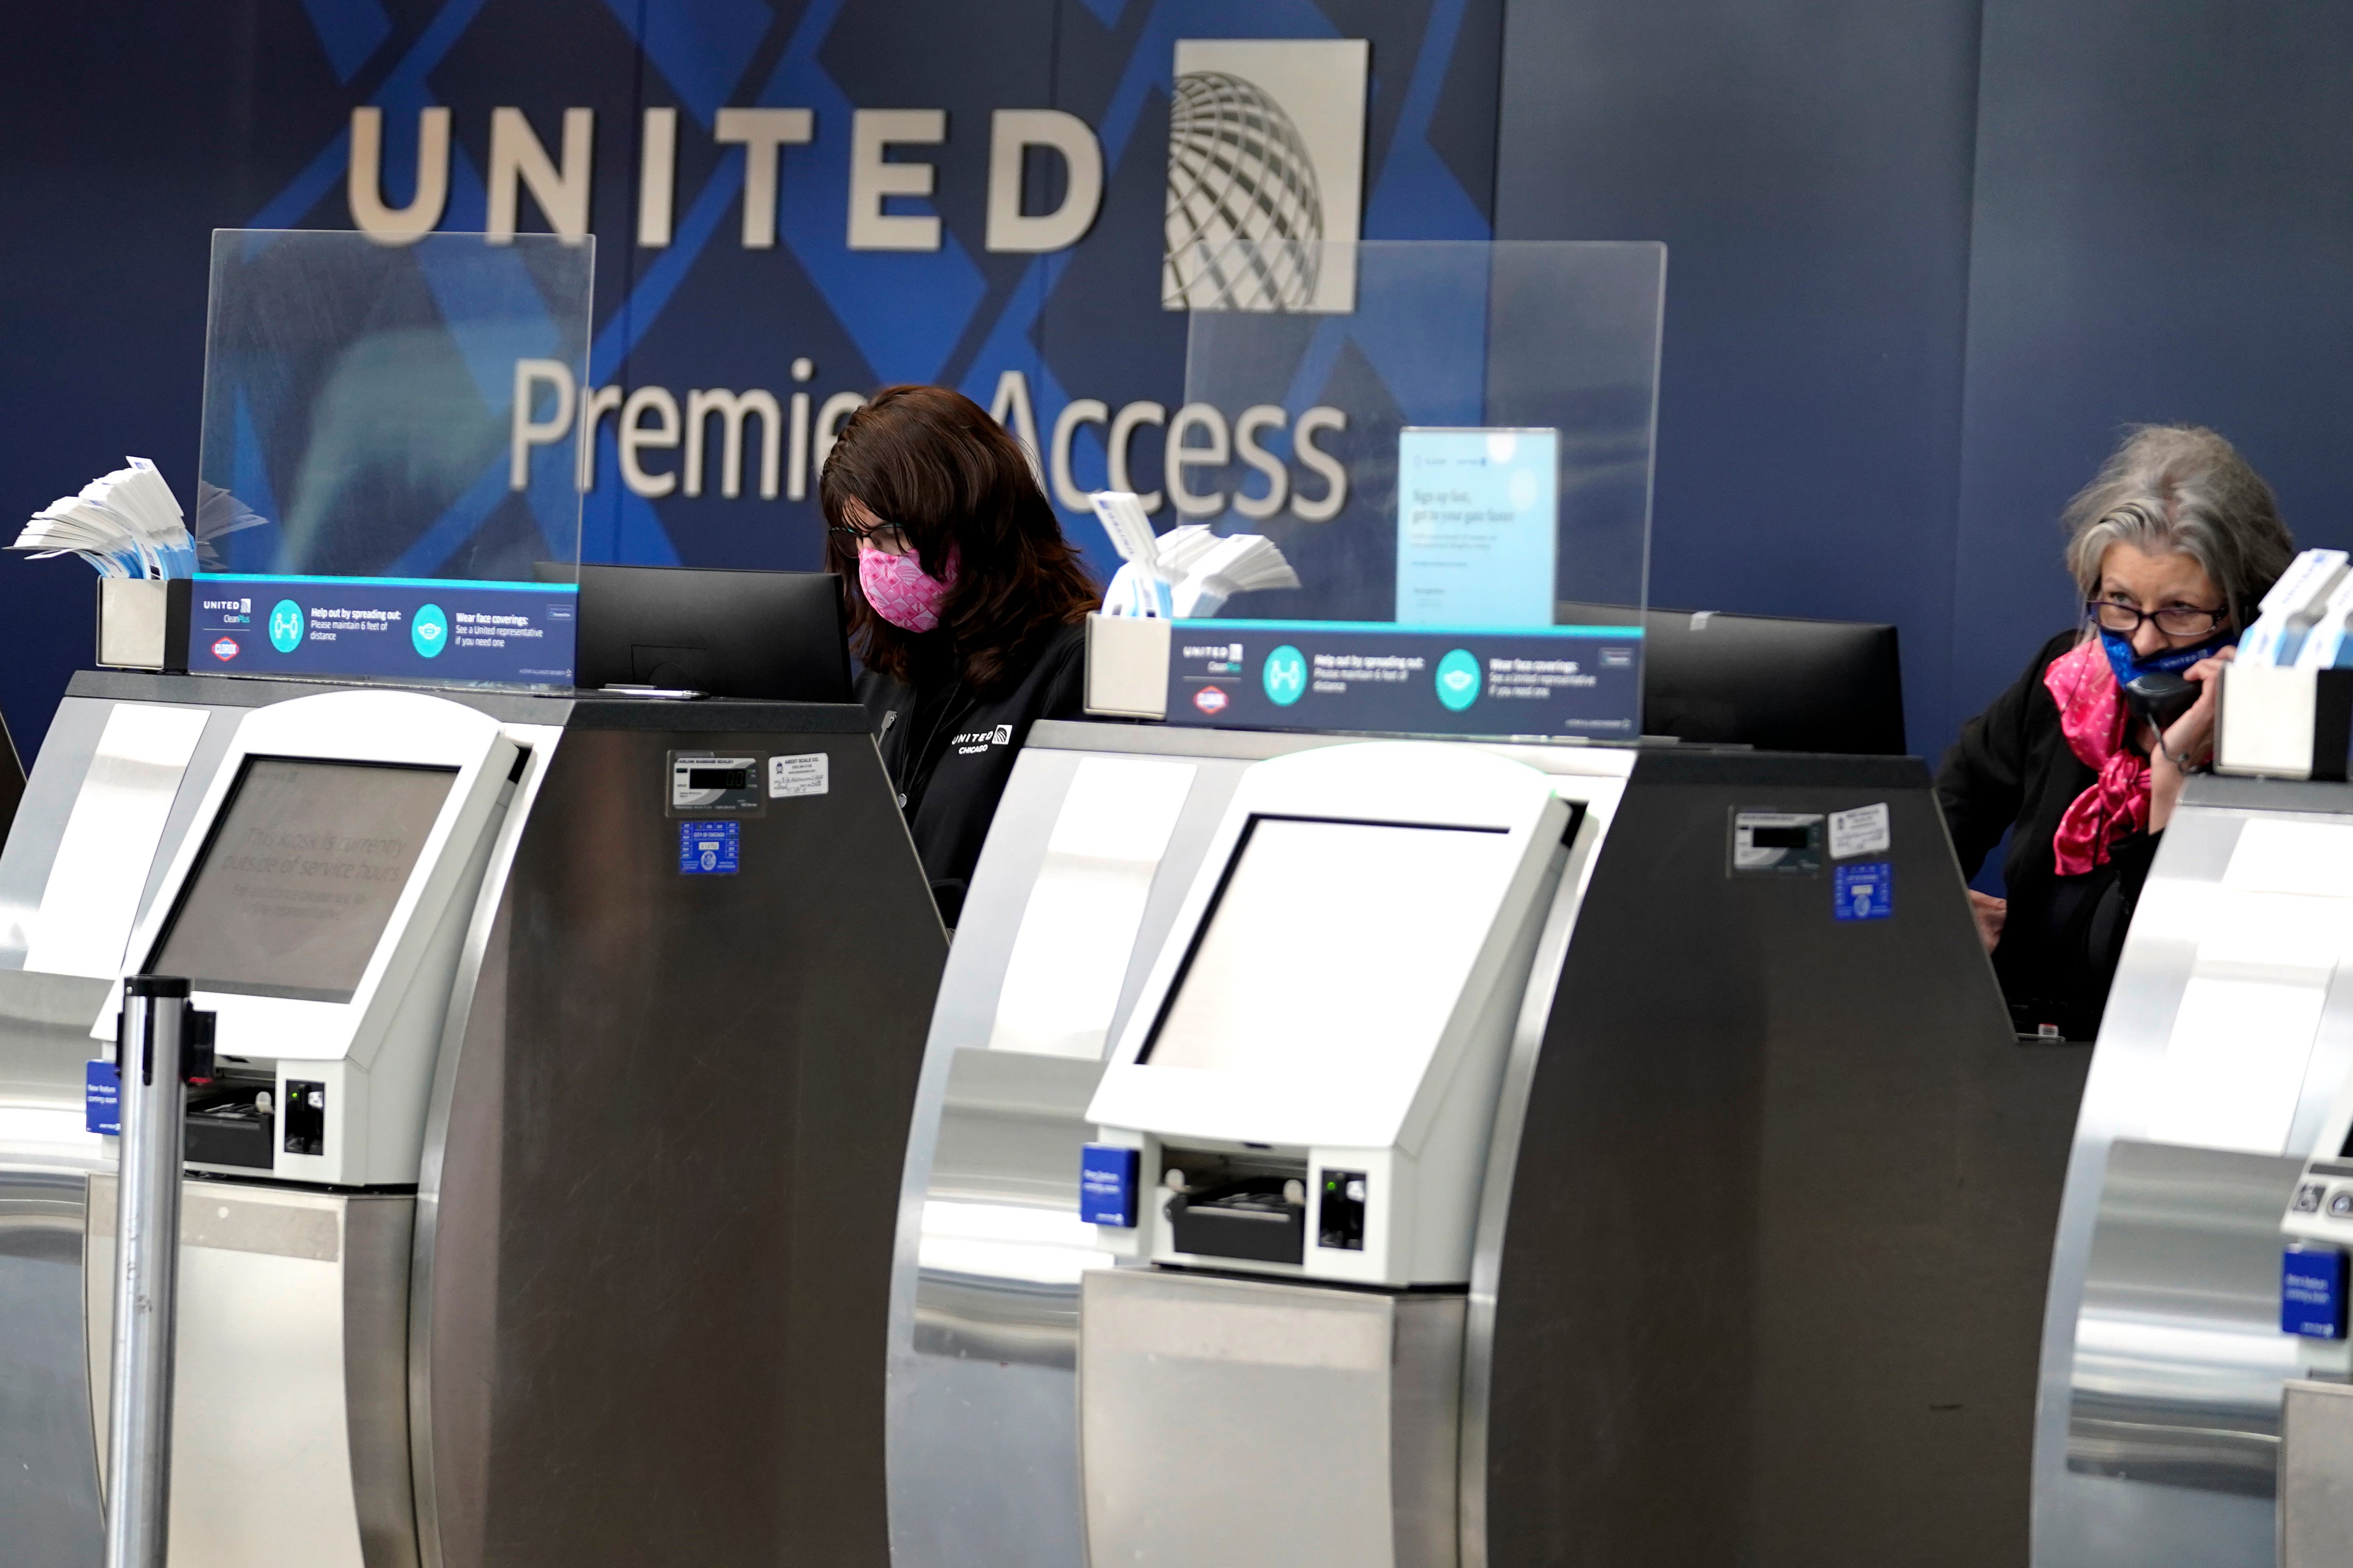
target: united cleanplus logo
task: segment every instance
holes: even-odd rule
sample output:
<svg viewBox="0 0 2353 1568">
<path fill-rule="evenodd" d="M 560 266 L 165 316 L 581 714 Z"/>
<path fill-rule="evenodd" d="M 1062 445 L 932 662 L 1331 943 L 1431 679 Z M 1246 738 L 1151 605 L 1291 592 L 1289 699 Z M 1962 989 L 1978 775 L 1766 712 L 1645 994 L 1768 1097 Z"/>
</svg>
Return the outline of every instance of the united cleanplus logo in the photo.
<svg viewBox="0 0 2353 1568">
<path fill-rule="evenodd" d="M 216 640 L 210 647 L 210 651 L 216 659 L 225 663 L 234 660 L 241 651 L 241 647 L 234 637 L 224 636 Z"/>
</svg>

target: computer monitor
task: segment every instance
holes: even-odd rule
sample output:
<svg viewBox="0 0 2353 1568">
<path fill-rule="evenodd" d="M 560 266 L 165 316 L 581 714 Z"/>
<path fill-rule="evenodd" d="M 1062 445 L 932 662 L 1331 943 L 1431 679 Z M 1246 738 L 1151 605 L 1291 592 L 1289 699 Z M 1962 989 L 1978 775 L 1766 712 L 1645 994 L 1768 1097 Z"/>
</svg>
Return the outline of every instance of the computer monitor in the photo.
<svg viewBox="0 0 2353 1568">
<path fill-rule="evenodd" d="M 852 700 L 841 578 L 834 574 L 584 564 L 581 570 L 575 684 L 580 689 L 634 686 L 691 690 L 713 696 L 776 700 L 845 703 Z"/>
<path fill-rule="evenodd" d="M 1643 731 L 1697 742 L 1738 743 L 1773 751 L 1894 755 L 1906 752 L 1896 627 L 1891 625 L 1654 609 L 1645 612 Z"/>
</svg>

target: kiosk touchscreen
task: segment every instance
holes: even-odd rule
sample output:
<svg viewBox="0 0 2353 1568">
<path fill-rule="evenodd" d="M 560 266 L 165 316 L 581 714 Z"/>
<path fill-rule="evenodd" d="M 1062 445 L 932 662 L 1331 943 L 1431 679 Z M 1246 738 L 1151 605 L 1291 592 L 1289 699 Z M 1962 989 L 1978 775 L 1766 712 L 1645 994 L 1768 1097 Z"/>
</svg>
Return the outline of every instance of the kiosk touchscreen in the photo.
<svg viewBox="0 0 2353 1568">
<path fill-rule="evenodd" d="M 187 1162 L 195 1168 L 335 1185 L 401 1184 L 417 1181 L 424 1110 L 461 939 L 521 752 L 495 719 L 448 701 L 401 691 L 322 694 L 248 713 L 131 949 L 141 971 L 187 977 L 199 1006 L 217 1014 L 218 1078 L 191 1097 Z M 119 984 L 94 1033 L 108 1033 L 120 1003 Z"/>
<path fill-rule="evenodd" d="M 1261 761 L 1245 774 L 1088 1113 L 1103 1139 L 1089 1154 L 1088 1189 L 1111 1198 L 1134 1165 L 1143 1201 L 1097 1208 L 1108 1246 L 1152 1260 L 1400 1288 L 1468 1280 L 1473 1214 L 1497 1084 L 1535 942 L 1576 828 L 1576 811 L 1535 768 L 1485 752 L 1426 743 L 1364 742 Z"/>
</svg>

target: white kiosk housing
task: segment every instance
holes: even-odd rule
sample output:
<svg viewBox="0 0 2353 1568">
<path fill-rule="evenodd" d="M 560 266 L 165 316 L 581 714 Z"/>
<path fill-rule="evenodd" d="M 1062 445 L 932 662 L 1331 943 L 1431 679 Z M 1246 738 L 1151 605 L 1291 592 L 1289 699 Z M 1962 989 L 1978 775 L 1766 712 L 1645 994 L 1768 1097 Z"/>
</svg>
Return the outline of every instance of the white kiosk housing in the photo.
<svg viewBox="0 0 2353 1568">
<path fill-rule="evenodd" d="M 490 715 L 417 692 L 382 690 L 324 694 L 255 710 L 245 715 L 197 812 L 202 830 L 186 837 L 131 947 L 139 971 L 189 978 L 198 1008 L 214 1011 L 236 1077 L 268 1080 L 268 1108 L 249 1117 L 258 1138 L 222 1136 L 227 1119 L 197 1117 L 191 1168 L 349 1187 L 417 1182 L 427 1101 L 464 931 L 524 752 Z M 110 1038 L 122 988 L 116 983 L 94 1034 Z"/>
<path fill-rule="evenodd" d="M 1141 1256 L 1154 1267 L 1095 1269 L 1081 1281 L 1081 1444 L 1092 1561 L 1175 1563 L 1222 1553 L 1230 1561 L 1355 1568 L 1451 1561 L 1465 1296 L 1498 1091 L 1537 948 L 1585 813 L 1527 763 L 1460 745 L 1367 742 L 1261 761 L 1239 781 L 1087 1113 L 1103 1130 L 1089 1160 L 1131 1146 L 1148 1192 L 1125 1206 L 1135 1226 L 1099 1226 L 1106 1251 Z M 1349 1477 L 1358 1506 L 1338 1510 L 1296 1478 L 1321 1468 Z M 1219 1434 L 1198 1448 L 1170 1441 L 1187 1429 Z M 1223 1271 L 1280 1277 L 1260 1284 Z"/>
<path fill-rule="evenodd" d="M 1389 742 L 1303 752 L 1259 764 L 1240 782 L 1088 1113 L 1109 1142 L 1140 1148 L 1142 1170 L 1167 1196 L 1140 1205 L 1133 1250 L 1156 1261 L 1398 1288 L 1468 1281 L 1472 1225 L 1497 1086 L 1542 919 L 1568 854 L 1565 840 L 1580 817 L 1544 773 L 1517 762 L 1461 747 Z M 1131 1250 L 1110 1226 L 1111 1251 Z"/>
</svg>

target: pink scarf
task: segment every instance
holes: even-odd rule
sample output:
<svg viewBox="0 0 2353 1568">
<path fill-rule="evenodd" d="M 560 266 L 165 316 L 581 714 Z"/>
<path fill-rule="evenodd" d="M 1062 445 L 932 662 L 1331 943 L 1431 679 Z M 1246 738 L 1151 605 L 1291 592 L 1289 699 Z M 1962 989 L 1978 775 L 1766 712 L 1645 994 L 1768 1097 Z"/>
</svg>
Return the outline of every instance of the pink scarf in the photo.
<svg viewBox="0 0 2353 1568">
<path fill-rule="evenodd" d="M 2125 745 L 2126 717 L 2117 680 L 2096 637 L 2048 665 L 2042 681 L 2059 708 L 2062 731 L 2074 755 L 2098 774 L 2094 784 L 2076 797 L 2063 815 L 2052 837 L 2057 873 L 2063 876 L 2083 875 L 2108 859 L 2110 844 L 2147 826 L 2150 806 L 2149 761 Z"/>
</svg>

